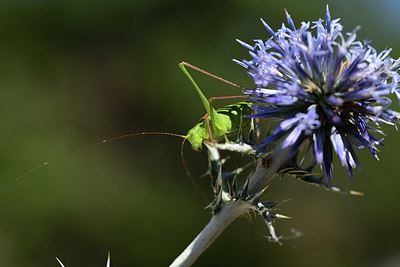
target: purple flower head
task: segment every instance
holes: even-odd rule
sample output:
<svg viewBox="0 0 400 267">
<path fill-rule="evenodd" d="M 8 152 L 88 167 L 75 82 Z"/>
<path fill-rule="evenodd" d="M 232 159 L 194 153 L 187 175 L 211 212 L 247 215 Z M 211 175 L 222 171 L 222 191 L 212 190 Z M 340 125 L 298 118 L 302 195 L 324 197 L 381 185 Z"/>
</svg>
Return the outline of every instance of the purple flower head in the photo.
<svg viewBox="0 0 400 267">
<path fill-rule="evenodd" d="M 272 142 L 282 140 L 282 148 L 288 147 L 290 156 L 296 154 L 303 143 L 308 139 L 313 147 L 313 157 L 323 171 L 329 185 L 331 181 L 333 153 L 334 151 L 352 179 L 352 169 L 359 164 L 354 149 L 367 148 L 375 157 L 382 140 L 378 140 L 370 133 L 381 132 L 377 128 L 380 123 L 394 124 L 400 120 L 400 113 L 387 109 L 391 102 L 387 96 L 393 93 L 400 96 L 398 85 L 399 77 L 398 70 L 400 63 L 389 57 L 390 48 L 379 53 L 367 43 L 356 41 L 356 33 L 359 27 L 346 35 L 341 34 L 343 28 L 338 19 L 332 20 L 327 6 L 325 21 L 321 19 L 313 22 L 303 22 L 297 29 L 287 11 L 288 28 L 283 24 L 281 29 L 275 32 L 262 20 L 263 24 L 272 37 L 268 41 L 256 40 L 253 46 L 238 40 L 238 42 L 250 50 L 251 60 L 234 61 L 247 69 L 248 73 L 254 80 L 257 88 L 243 91 L 250 95 L 255 113 L 252 118 L 277 118 L 281 120 L 279 124 L 268 137 L 261 142 L 260 147 L 263 148 Z"/>
</svg>

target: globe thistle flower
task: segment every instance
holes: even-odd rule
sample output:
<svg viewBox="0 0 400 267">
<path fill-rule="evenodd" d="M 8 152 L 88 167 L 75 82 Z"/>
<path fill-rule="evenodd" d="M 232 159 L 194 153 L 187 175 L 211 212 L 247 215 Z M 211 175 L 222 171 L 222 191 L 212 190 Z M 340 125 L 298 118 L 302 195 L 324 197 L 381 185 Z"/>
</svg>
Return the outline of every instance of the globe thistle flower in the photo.
<svg viewBox="0 0 400 267">
<path fill-rule="evenodd" d="M 325 20 L 320 19 L 313 22 L 302 22 L 298 29 L 286 11 L 288 26 L 283 25 L 276 33 L 269 25 L 262 20 L 263 24 L 272 37 L 268 41 L 256 40 L 253 46 L 238 40 L 238 42 L 250 50 L 251 60 L 234 61 L 247 69 L 248 73 L 254 80 L 257 88 L 243 91 L 249 95 L 255 112 L 252 118 L 277 118 L 281 120 L 277 127 L 260 144 L 261 149 L 273 142 L 282 140 L 282 148 L 289 148 L 289 155 L 295 155 L 306 140 L 311 141 L 313 161 L 316 161 L 323 171 L 329 185 L 331 185 L 333 152 L 337 154 L 341 162 L 352 179 L 352 169 L 359 165 L 354 149 L 366 148 L 377 158 L 378 147 L 383 142 L 371 133 L 382 133 L 378 128 L 381 123 L 394 124 L 400 120 L 400 114 L 388 108 L 392 101 L 387 96 L 393 93 L 400 95 L 398 91 L 398 70 L 400 63 L 389 57 L 390 48 L 379 53 L 366 42 L 355 41 L 359 26 L 345 37 L 342 33 L 343 28 L 338 19 L 332 20 L 327 6 Z"/>
</svg>

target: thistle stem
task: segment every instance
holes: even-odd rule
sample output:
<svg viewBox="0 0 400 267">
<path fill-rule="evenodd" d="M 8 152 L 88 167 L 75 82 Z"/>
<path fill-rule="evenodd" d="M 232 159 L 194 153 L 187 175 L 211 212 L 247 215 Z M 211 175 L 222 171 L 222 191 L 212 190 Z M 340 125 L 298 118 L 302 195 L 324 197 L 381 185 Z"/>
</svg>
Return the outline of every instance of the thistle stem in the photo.
<svg viewBox="0 0 400 267">
<path fill-rule="evenodd" d="M 189 245 L 174 261 L 169 267 L 184 266 L 191 266 L 196 260 L 215 240 L 235 219 L 249 211 L 250 204 L 247 202 L 241 201 L 227 202 L 223 207 L 219 212 L 219 213 L 213 216 L 210 221 L 205 227 Z"/>
<path fill-rule="evenodd" d="M 191 266 L 196 260 L 235 219 L 244 214 L 250 211 L 253 199 L 259 197 L 263 192 L 267 185 L 275 175 L 280 167 L 286 160 L 288 149 L 282 149 L 278 146 L 274 152 L 274 156 L 270 164 L 266 166 L 261 158 L 257 159 L 256 166 L 249 179 L 250 182 L 246 191 L 241 193 L 246 194 L 245 200 L 236 200 L 226 202 L 216 214 L 214 214 L 210 221 L 198 235 L 189 245 L 175 260 L 169 267 L 184 266 Z M 220 157 L 218 149 L 209 145 L 207 145 L 210 161 L 220 161 Z"/>
</svg>

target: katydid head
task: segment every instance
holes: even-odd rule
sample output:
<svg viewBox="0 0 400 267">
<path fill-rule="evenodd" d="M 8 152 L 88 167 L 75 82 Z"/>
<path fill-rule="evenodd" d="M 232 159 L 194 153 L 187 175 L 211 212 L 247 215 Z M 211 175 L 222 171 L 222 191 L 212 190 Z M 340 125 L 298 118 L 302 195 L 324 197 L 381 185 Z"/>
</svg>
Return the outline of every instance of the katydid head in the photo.
<svg viewBox="0 0 400 267">
<path fill-rule="evenodd" d="M 209 139 L 209 133 L 204 125 L 204 121 L 202 121 L 197 124 L 191 129 L 189 131 L 187 134 L 187 140 L 190 142 L 193 149 L 194 150 L 201 151 L 202 149 L 203 140 L 208 139 Z"/>
</svg>

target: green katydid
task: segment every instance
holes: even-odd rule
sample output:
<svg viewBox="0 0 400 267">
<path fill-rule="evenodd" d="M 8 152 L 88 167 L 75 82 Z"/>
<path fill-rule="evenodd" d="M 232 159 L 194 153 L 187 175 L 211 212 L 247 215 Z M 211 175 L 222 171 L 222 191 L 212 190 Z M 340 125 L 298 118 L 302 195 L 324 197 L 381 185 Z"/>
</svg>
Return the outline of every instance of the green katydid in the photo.
<svg viewBox="0 0 400 267">
<path fill-rule="evenodd" d="M 226 106 L 217 110 L 212 107 L 212 99 L 219 99 L 234 98 L 245 97 L 248 95 L 220 97 L 214 97 L 209 100 L 208 101 L 196 83 L 185 68 L 186 66 L 231 85 L 243 90 L 245 88 L 228 81 L 220 77 L 207 72 L 190 64 L 182 61 L 179 66 L 189 79 L 194 86 L 202 101 L 207 113 L 186 135 L 182 135 L 173 133 L 157 132 L 144 132 L 127 134 L 102 140 L 86 146 L 77 148 L 71 151 L 56 157 L 41 164 L 31 169 L 15 179 L 15 182 L 27 175 L 53 162 L 80 151 L 85 150 L 102 143 L 106 143 L 133 136 L 142 135 L 167 135 L 179 137 L 184 139 L 181 146 L 181 155 L 182 161 L 188 175 L 191 176 L 183 156 L 183 146 L 186 139 L 191 143 L 193 149 L 197 150 L 201 150 L 203 141 L 209 141 L 213 142 L 222 138 L 228 134 L 240 128 L 242 122 L 249 119 L 242 119 L 242 116 L 251 114 L 250 103 L 242 102 Z"/>
<path fill-rule="evenodd" d="M 205 71 L 190 64 L 182 61 L 179 66 L 192 83 L 201 99 L 202 102 L 207 113 L 198 124 L 197 124 L 188 132 L 186 137 L 191 144 L 193 149 L 197 150 L 201 150 L 203 141 L 208 140 L 214 143 L 214 141 L 226 137 L 227 134 L 238 130 L 247 119 L 242 117 L 245 115 L 250 115 L 252 111 L 250 102 L 241 102 L 229 105 L 216 110 L 212 107 L 212 99 L 222 99 L 244 97 L 248 97 L 248 95 L 220 97 L 213 97 L 208 100 L 204 95 L 197 84 L 186 69 L 185 66 L 189 67 L 210 76 L 241 89 L 246 89 L 243 87 L 235 84 Z"/>
</svg>

